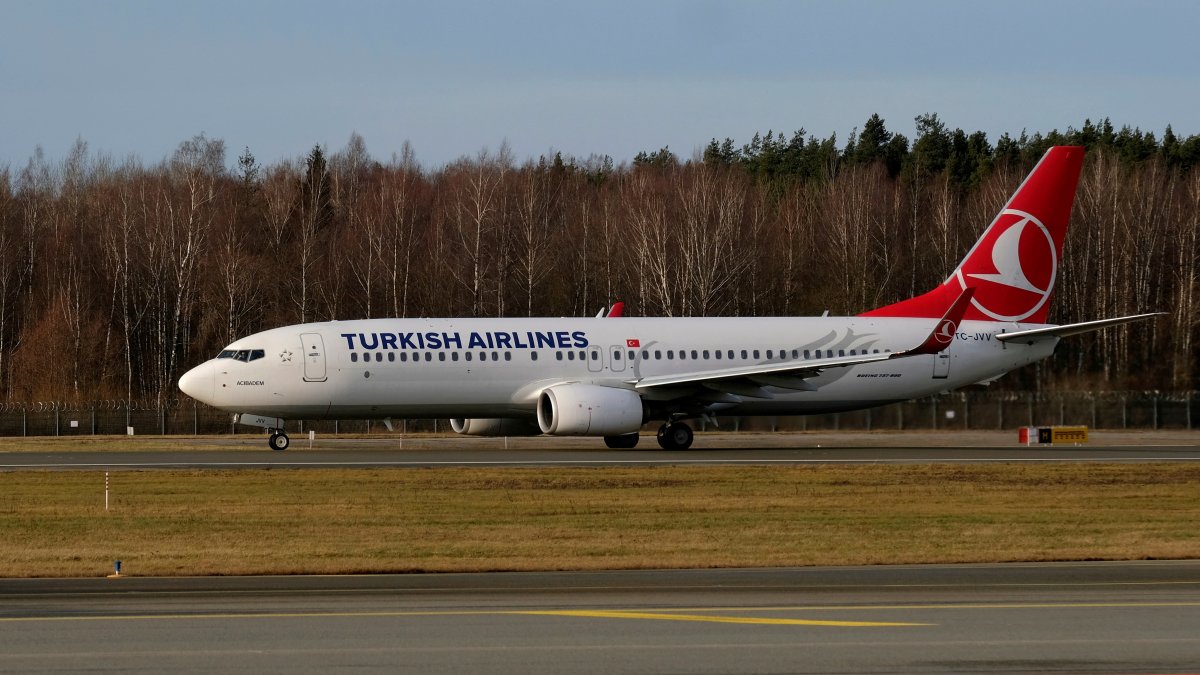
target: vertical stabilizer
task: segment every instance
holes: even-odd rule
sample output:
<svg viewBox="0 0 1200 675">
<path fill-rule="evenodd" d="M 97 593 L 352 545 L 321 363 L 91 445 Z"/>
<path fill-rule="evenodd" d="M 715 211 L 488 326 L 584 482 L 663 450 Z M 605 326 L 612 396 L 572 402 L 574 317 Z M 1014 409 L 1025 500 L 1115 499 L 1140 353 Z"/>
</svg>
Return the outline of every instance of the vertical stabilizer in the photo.
<svg viewBox="0 0 1200 675">
<path fill-rule="evenodd" d="M 965 289 L 975 289 L 964 318 L 968 320 L 983 320 L 1046 323 L 1051 299 L 1084 154 L 1084 147 L 1055 146 L 1046 153 L 946 281 L 935 289 L 920 296 L 867 312 L 863 316 L 940 318 Z"/>
</svg>

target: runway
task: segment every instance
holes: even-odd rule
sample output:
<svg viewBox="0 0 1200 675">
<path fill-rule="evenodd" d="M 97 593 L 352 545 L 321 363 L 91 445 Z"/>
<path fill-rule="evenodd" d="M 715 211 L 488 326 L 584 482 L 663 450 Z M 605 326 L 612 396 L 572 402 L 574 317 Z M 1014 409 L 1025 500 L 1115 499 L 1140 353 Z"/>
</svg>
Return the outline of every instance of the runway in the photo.
<svg viewBox="0 0 1200 675">
<path fill-rule="evenodd" d="M 797 434 L 700 434 L 694 448 L 684 451 L 659 450 L 652 437 L 645 437 L 637 450 L 608 450 L 595 438 L 528 438 L 514 439 L 451 437 L 384 439 L 320 438 L 311 450 L 304 439 L 295 439 L 289 451 L 271 452 L 261 438 L 240 436 L 177 440 L 168 438 L 130 440 L 131 449 L 124 449 L 119 441 L 108 441 L 105 450 L 40 450 L 36 444 L 19 451 L 0 452 L 0 471 L 29 469 L 80 470 L 111 469 L 217 469 L 484 466 L 562 466 L 874 464 L 1096 462 L 1200 462 L 1200 432 L 1096 432 L 1092 443 L 1076 446 L 1022 446 L 1015 443 L 1015 434 L 998 432 L 945 434 L 916 432 L 888 434 L 847 433 Z"/>
<path fill-rule="evenodd" d="M 1038 564 L 395 576 L 20 580 L 0 581 L 0 671 L 97 670 L 146 671 L 319 672 L 351 670 L 434 673 L 778 673 L 1193 672 L 1200 659 L 1200 562 Z"/>
</svg>

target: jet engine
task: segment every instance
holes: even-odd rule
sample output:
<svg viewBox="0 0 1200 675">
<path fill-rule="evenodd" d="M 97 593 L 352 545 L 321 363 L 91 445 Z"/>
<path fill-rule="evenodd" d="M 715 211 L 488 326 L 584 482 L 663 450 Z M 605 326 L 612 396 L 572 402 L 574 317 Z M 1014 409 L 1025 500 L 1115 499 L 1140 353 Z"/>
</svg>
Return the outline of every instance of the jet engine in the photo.
<svg viewBox="0 0 1200 675">
<path fill-rule="evenodd" d="M 614 436 L 637 432 L 645 421 L 643 402 L 638 393 L 633 390 L 593 385 L 575 384 L 565 384 L 544 389 L 539 397 L 537 407 L 537 421 L 542 432 L 553 435 Z"/>
<path fill-rule="evenodd" d="M 538 424 L 532 420 L 516 418 L 472 418 L 464 419 L 450 419 L 452 429 L 459 434 L 475 436 L 537 436 L 543 433 L 539 428 Z"/>
</svg>

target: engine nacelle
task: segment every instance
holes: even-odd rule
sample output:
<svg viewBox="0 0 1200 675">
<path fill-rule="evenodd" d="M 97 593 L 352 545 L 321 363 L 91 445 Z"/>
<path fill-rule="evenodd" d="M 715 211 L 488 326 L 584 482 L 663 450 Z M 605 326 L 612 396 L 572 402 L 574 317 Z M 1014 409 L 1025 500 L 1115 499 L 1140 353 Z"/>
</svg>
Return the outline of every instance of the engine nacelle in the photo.
<svg viewBox="0 0 1200 675">
<path fill-rule="evenodd" d="M 548 388 L 540 394 L 537 406 L 537 421 L 542 432 L 551 435 L 613 436 L 638 432 L 644 421 L 644 409 L 641 397 L 634 390 L 593 385 L 575 384 L 566 384 Z"/>
<path fill-rule="evenodd" d="M 543 434 L 538 425 L 533 420 L 514 418 L 473 418 L 463 419 L 450 419 L 452 429 L 458 434 L 477 436 L 535 436 Z"/>
</svg>

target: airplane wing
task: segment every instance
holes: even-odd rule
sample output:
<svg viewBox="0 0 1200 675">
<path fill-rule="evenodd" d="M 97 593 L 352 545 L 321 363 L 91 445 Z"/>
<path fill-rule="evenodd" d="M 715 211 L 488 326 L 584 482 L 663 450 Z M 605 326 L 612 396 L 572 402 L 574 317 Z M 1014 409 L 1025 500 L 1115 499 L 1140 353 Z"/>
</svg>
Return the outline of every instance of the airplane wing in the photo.
<svg viewBox="0 0 1200 675">
<path fill-rule="evenodd" d="M 771 398 L 771 394 L 762 389 L 764 385 L 796 390 L 812 391 L 817 388 L 806 381 L 827 369 L 853 366 L 915 356 L 940 353 L 950 345 L 974 292 L 972 287 L 962 292 L 922 343 L 910 349 L 894 352 L 877 353 L 752 365 L 643 378 L 629 381 L 639 391 L 687 385 L 698 385 L 715 391 L 744 396 Z"/>
<path fill-rule="evenodd" d="M 1018 341 L 1031 341 L 1069 336 L 1098 330 L 1106 327 L 1128 323 L 1165 315 L 1165 311 L 1136 315 L 1056 326 L 1005 333 L 996 334 L 995 338 L 1001 342 Z"/>
</svg>

